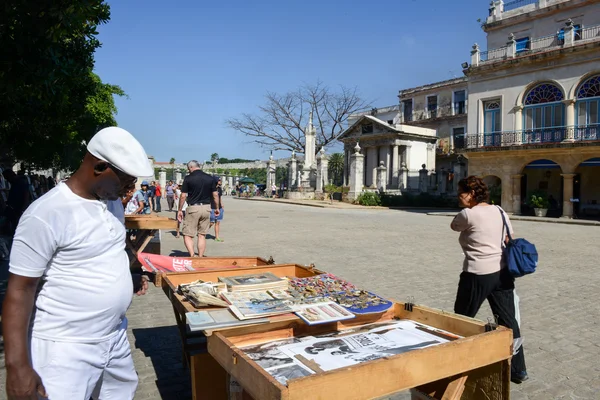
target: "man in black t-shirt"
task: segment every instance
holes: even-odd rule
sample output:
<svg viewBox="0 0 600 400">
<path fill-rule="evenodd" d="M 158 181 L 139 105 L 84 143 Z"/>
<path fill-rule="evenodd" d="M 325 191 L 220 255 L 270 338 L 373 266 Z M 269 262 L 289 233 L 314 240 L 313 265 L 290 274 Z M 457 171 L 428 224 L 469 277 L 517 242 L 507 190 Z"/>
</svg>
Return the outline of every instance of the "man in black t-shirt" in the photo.
<svg viewBox="0 0 600 400">
<path fill-rule="evenodd" d="M 213 177 L 200 170 L 200 164 L 195 159 L 187 163 L 188 170 L 190 174 L 185 177 L 181 189 L 181 195 L 179 201 L 178 221 L 183 222 L 182 232 L 185 245 L 191 257 L 194 257 L 194 237 L 198 235 L 198 256 L 203 257 L 206 246 L 206 235 L 210 227 L 211 208 L 211 204 L 218 204 L 219 200 L 216 182 Z M 186 211 L 185 219 L 184 220 L 182 210 L 186 200 L 188 205 Z M 214 209 L 214 215 L 219 216 L 219 209 Z"/>
</svg>

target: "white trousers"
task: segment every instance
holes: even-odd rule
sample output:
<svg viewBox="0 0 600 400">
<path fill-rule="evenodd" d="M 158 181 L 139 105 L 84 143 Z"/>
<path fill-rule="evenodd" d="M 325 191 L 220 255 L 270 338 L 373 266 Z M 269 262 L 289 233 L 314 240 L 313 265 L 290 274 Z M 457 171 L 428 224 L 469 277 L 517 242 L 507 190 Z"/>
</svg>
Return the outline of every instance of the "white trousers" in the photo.
<svg viewBox="0 0 600 400">
<path fill-rule="evenodd" d="M 131 352 L 125 328 L 114 337 L 106 341 L 95 343 L 84 343 L 58 342 L 35 338 L 31 338 L 31 352 L 33 368 L 39 375 L 48 395 L 47 400 L 89 400 L 90 398 L 104 400 L 129 400 L 133 399 L 138 383 L 138 378 L 134 368 Z"/>
</svg>

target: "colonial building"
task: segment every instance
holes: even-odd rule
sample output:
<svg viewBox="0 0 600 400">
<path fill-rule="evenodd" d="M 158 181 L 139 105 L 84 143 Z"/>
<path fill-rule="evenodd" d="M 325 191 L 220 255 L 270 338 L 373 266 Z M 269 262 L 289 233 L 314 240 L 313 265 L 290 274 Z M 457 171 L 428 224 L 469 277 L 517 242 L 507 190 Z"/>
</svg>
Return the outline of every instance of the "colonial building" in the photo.
<svg viewBox="0 0 600 400">
<path fill-rule="evenodd" d="M 381 190 L 388 192 L 401 191 L 427 192 L 435 182 L 435 147 L 437 139 L 435 130 L 419 127 L 394 123 L 398 119 L 383 120 L 371 115 L 363 115 L 357 118 L 353 118 L 354 123 L 338 139 L 344 143 L 344 183 L 351 186 L 350 197 L 354 197 L 363 191 L 363 187 Z M 353 169 L 357 162 L 361 164 Z M 359 145 L 357 151 L 357 141 Z"/>
<path fill-rule="evenodd" d="M 468 131 L 464 152 L 469 161 L 469 173 L 486 177 L 487 181 L 501 185 L 501 204 L 505 210 L 516 214 L 529 211 L 522 207 L 533 192 L 540 192 L 555 199 L 554 212 L 565 217 L 598 215 L 600 211 L 600 127 L 598 118 L 600 106 L 600 0 L 519 0 L 505 3 L 501 0 L 492 2 L 489 15 L 482 28 L 487 34 L 487 51 L 475 44 L 472 51 L 471 64 L 463 71 L 468 78 Z"/>
<path fill-rule="evenodd" d="M 454 192 L 458 178 L 462 178 L 467 170 L 466 158 L 455 152 L 456 148 L 464 148 L 464 143 L 467 126 L 467 77 L 461 77 L 439 82 L 433 83 L 417 87 L 400 90 L 398 95 L 400 103 L 399 112 L 399 119 L 402 124 L 421 127 L 436 130 L 438 139 L 436 153 L 436 168 L 438 174 L 443 174 L 448 177 L 448 193 Z M 460 171 L 460 177 L 455 173 Z"/>
</svg>

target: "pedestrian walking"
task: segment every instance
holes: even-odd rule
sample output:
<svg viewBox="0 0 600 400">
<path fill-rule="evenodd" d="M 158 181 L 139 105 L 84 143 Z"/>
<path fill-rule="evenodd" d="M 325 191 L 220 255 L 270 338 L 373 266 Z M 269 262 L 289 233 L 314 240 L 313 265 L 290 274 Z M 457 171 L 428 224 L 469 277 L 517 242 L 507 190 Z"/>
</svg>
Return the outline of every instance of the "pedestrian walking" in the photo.
<svg viewBox="0 0 600 400">
<path fill-rule="evenodd" d="M 519 322 L 517 318 L 519 307 L 515 291 L 514 278 L 510 275 L 503 254 L 503 247 L 508 239 L 502 216 L 504 215 L 510 235 L 514 233 L 508 217 L 501 208 L 489 204 L 489 189 L 481 178 L 470 176 L 458 182 L 458 195 L 459 205 L 464 209 L 454 217 L 450 228 L 460 233 L 459 242 L 465 255 L 463 270 L 460 276 L 454 310 L 458 314 L 475 317 L 483 302 L 487 299 L 494 315 L 498 316 L 498 323 L 513 330 L 514 346 L 514 353 L 511 364 L 511 382 L 520 383 L 528 379 L 526 368 Z"/>
<path fill-rule="evenodd" d="M 169 181 L 166 186 L 165 189 L 166 197 L 168 205 L 169 211 L 169 212 L 173 211 L 174 199 L 175 192 L 174 191 L 174 185 L 172 181 Z"/>
<path fill-rule="evenodd" d="M 144 294 L 147 287 L 139 276 L 133 282 L 125 246 L 125 225 L 108 210 L 107 203 L 119 199 L 119 194 L 134 184 L 138 176 L 147 176 L 153 174 L 145 151 L 133 136 L 121 128 L 111 127 L 100 131 L 88 142 L 87 151 L 79 168 L 66 183 L 61 183 L 30 206 L 21 218 L 11 250 L 8 282 L 2 317 L 7 382 L 6 389 L 9 399 L 37 399 L 39 395 L 54 400 L 91 399 L 133 399 L 138 381 L 127 336 L 127 312 L 136 286 L 141 288 L 136 294 Z"/>
<path fill-rule="evenodd" d="M 179 222 L 183 222 L 182 233 L 184 237 L 184 242 L 190 256 L 194 257 L 194 237 L 197 237 L 198 256 L 203 257 L 206 247 L 206 235 L 210 229 L 211 204 L 219 204 L 216 182 L 213 177 L 200 170 L 200 164 L 195 159 L 187 163 L 189 175 L 185 177 L 181 189 L 181 195 L 179 201 L 179 210 L 177 214 Z M 185 221 L 183 218 L 183 205 L 187 201 L 188 205 L 186 210 Z M 219 210 L 215 208 L 214 213 L 215 217 L 219 215 Z"/>
<path fill-rule="evenodd" d="M 214 224 L 215 230 L 215 242 L 223 242 L 224 240 L 220 238 L 220 225 L 223 219 L 224 215 L 224 210 L 222 198 L 223 193 L 222 188 L 222 183 L 221 179 L 218 179 L 217 184 L 218 199 L 218 203 L 212 204 L 211 217 L 211 228 Z M 215 210 L 219 210 L 218 215 L 215 215 Z"/>
<path fill-rule="evenodd" d="M 162 208 L 161 202 L 162 196 L 162 189 L 160 183 L 161 182 L 156 181 L 155 186 L 155 203 L 154 208 L 156 212 L 161 212 Z"/>
</svg>

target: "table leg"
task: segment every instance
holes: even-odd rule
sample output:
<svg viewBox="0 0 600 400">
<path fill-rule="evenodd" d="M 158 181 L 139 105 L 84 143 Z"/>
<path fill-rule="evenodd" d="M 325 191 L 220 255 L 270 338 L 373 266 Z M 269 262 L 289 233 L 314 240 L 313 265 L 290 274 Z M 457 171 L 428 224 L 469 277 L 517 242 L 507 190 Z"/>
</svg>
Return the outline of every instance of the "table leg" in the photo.
<svg viewBox="0 0 600 400">
<path fill-rule="evenodd" d="M 136 262 L 138 262 L 138 255 L 143 252 L 146 247 L 154 237 L 157 231 L 158 230 L 145 230 L 138 236 L 141 236 L 137 241 L 135 245 L 128 241 L 127 245 L 132 251 L 134 255 L 133 259 L 130 263 L 130 267 L 133 267 Z"/>
</svg>

